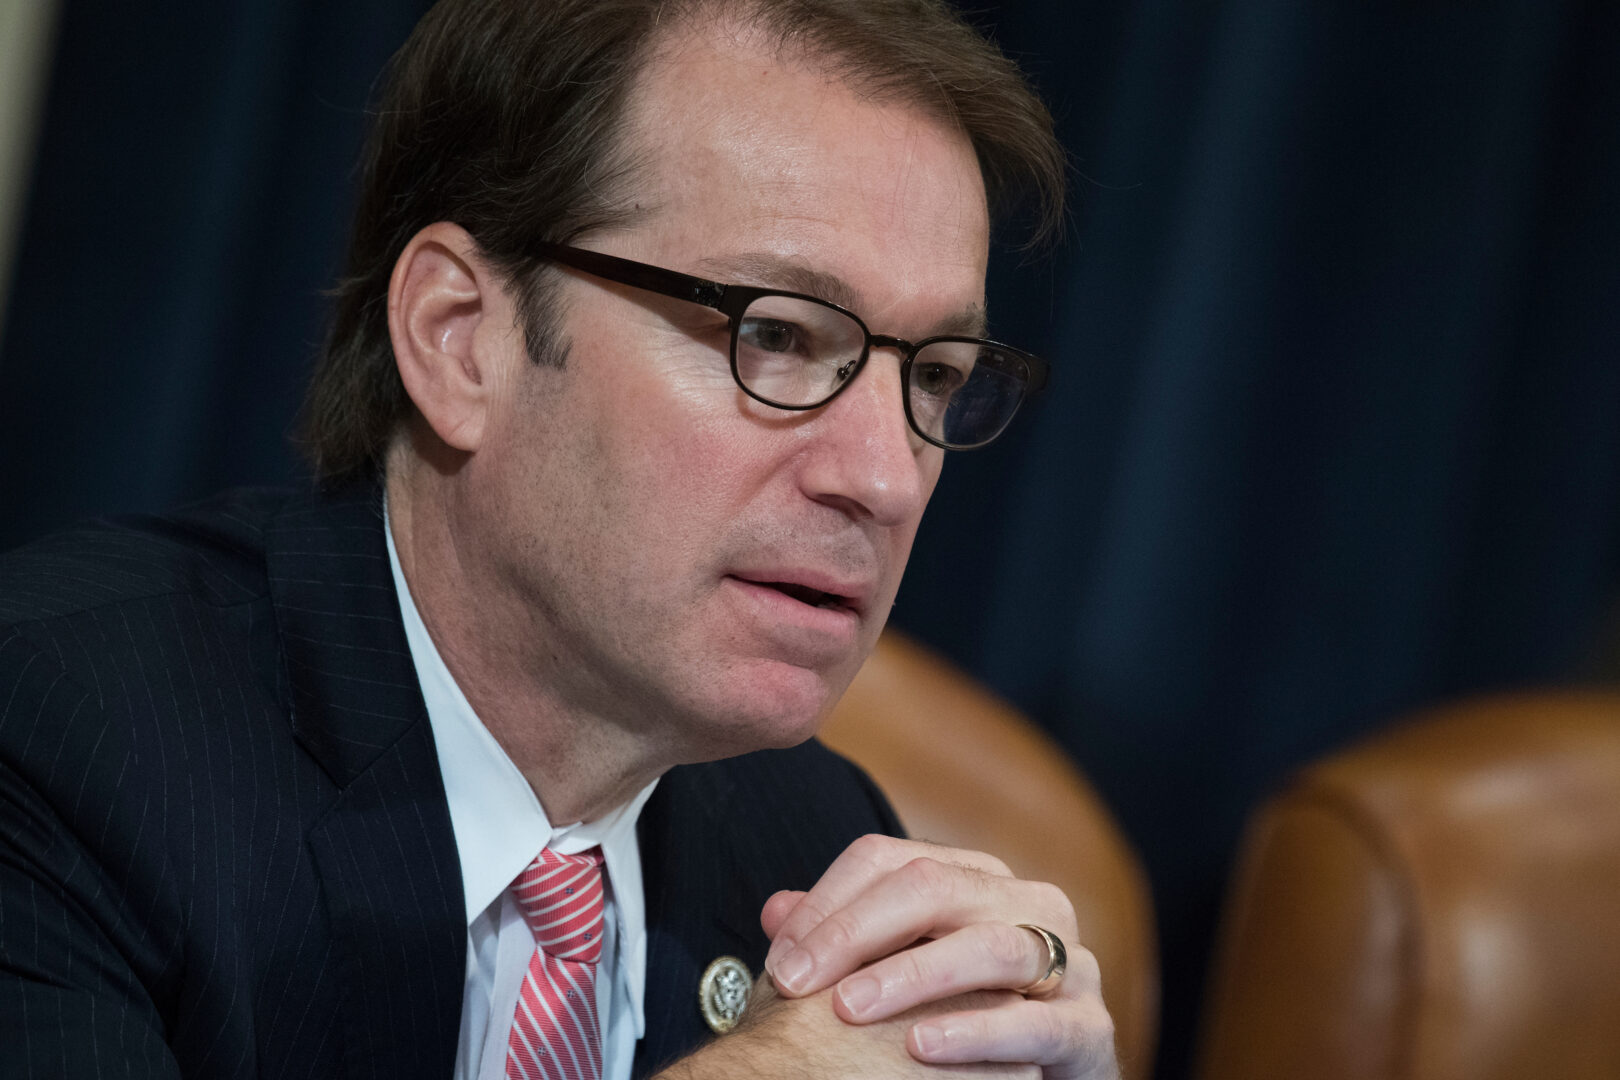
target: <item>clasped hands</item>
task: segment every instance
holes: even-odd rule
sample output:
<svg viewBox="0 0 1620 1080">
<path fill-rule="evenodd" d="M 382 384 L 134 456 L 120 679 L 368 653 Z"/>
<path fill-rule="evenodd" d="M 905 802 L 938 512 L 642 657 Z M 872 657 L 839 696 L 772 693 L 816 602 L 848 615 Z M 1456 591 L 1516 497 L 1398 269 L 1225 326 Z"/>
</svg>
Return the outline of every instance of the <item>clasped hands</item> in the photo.
<svg viewBox="0 0 1620 1080">
<path fill-rule="evenodd" d="M 855 841 L 808 892 L 777 892 L 764 906 L 761 924 L 773 942 L 764 966 L 779 994 L 814 1012 L 817 996 L 826 997 L 841 1026 L 825 1025 L 818 1040 L 829 1043 L 857 1031 L 905 1045 L 893 1075 L 905 1075 L 920 1063 L 970 1075 L 1014 1075 L 1047 1080 L 1118 1080 L 1110 1019 L 1102 1001 L 1096 959 L 1080 946 L 1072 904 L 1057 886 L 1019 880 L 993 856 L 875 835 Z M 1017 993 L 1046 974 L 1050 952 L 1042 937 L 1018 924 L 1044 926 L 1067 944 L 1067 972 L 1054 988 L 1036 999 Z M 770 1004 L 768 988 L 756 1022 L 767 1026 L 782 1003 Z M 863 1076 L 886 1075 L 868 1060 Z M 807 1075 L 832 1075 L 807 1068 Z"/>
</svg>

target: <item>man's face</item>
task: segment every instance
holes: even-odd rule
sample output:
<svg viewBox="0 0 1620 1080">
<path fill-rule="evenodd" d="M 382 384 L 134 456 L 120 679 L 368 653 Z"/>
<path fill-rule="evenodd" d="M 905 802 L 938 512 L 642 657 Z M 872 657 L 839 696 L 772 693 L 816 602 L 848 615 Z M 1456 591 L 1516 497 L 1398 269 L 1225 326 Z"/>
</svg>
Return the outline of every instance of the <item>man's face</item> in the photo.
<svg viewBox="0 0 1620 1080">
<path fill-rule="evenodd" d="M 904 417 L 897 354 L 879 349 L 852 385 L 827 407 L 803 414 L 773 409 L 745 397 L 728 371 L 728 322 L 714 311 L 564 271 L 559 323 L 569 348 L 565 369 L 518 365 L 471 468 L 465 529 L 506 648 L 522 650 L 525 668 L 574 705 L 661 742 L 669 760 L 697 760 L 803 741 L 851 679 L 881 631 L 944 454 L 913 436 Z M 718 280 L 811 292 L 851 308 L 876 332 L 916 340 L 981 317 L 989 229 L 982 180 L 968 141 L 911 108 L 863 100 L 811 67 L 782 64 L 723 35 L 717 44 L 689 43 L 649 68 L 632 100 L 628 141 L 645 166 L 629 187 L 641 212 L 628 227 L 579 238 L 581 246 Z"/>
</svg>

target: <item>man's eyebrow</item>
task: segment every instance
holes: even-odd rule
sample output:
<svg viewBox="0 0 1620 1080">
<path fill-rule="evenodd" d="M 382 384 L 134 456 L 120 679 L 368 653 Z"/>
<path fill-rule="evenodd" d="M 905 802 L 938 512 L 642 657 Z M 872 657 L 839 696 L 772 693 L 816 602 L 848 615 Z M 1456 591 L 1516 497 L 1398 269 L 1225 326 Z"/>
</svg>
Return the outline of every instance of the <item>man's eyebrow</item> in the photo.
<svg viewBox="0 0 1620 1080">
<path fill-rule="evenodd" d="M 859 312 L 862 306 L 859 295 L 850 285 L 837 275 L 814 269 L 792 259 L 768 253 L 747 253 L 732 256 L 708 257 L 699 260 L 698 268 L 725 283 L 744 284 L 801 293 L 829 301 L 850 311 Z M 988 323 L 984 304 L 975 303 L 941 321 L 933 330 L 931 335 L 982 336 Z"/>
<path fill-rule="evenodd" d="M 939 322 L 934 332 L 937 336 L 951 336 L 984 337 L 987 331 L 988 322 L 986 309 L 983 304 L 974 304 Z"/>
<path fill-rule="evenodd" d="M 859 298 L 855 290 L 837 275 L 814 269 L 792 259 L 767 253 L 748 253 L 731 256 L 703 258 L 698 265 L 707 273 L 711 273 L 722 282 L 751 285 L 802 293 L 826 300 L 852 311 L 859 307 Z"/>
</svg>

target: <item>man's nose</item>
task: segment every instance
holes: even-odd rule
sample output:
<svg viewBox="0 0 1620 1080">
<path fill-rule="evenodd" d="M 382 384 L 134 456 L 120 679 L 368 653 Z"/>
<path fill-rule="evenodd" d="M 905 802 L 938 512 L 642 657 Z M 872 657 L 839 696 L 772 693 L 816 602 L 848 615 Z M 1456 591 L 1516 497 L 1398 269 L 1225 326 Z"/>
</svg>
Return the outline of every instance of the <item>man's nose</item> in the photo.
<svg viewBox="0 0 1620 1080">
<path fill-rule="evenodd" d="M 930 496 L 939 463 L 931 459 L 942 453 L 915 435 L 905 416 L 899 356 L 893 348 L 874 348 L 865 365 L 848 387 L 817 416 L 817 445 L 801 477 L 807 494 L 854 517 L 887 527 L 916 521 Z"/>
</svg>

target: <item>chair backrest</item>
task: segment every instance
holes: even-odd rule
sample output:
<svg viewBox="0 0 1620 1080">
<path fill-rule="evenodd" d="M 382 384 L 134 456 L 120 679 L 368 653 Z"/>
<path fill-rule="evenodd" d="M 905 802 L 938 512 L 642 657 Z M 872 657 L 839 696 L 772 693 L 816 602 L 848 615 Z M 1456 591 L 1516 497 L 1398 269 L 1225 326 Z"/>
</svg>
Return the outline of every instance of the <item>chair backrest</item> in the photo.
<svg viewBox="0 0 1620 1080">
<path fill-rule="evenodd" d="M 1208 1005 L 1199 1074 L 1203 1080 L 1434 1080 L 1551 1077 L 1573 1080 L 1620 1077 L 1620 694 L 1569 693 L 1484 699 L 1429 714 L 1310 768 L 1252 821 L 1229 900 Z"/>
<path fill-rule="evenodd" d="M 1075 906 L 1084 945 L 1097 957 L 1102 972 L 1104 997 L 1116 1025 L 1116 1045 L 1127 1080 L 1145 1080 L 1151 1073 L 1157 1025 L 1158 985 L 1156 942 L 1149 893 L 1141 866 L 1101 801 L 1061 748 L 1029 721 L 946 662 L 889 629 L 820 734 L 824 742 L 863 766 L 885 791 L 913 837 L 988 852 L 1002 859 L 1021 877 L 1048 881 L 1064 889 Z"/>
</svg>

